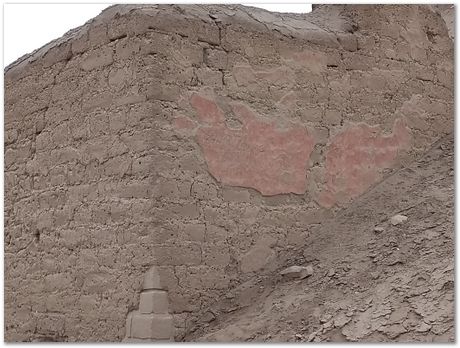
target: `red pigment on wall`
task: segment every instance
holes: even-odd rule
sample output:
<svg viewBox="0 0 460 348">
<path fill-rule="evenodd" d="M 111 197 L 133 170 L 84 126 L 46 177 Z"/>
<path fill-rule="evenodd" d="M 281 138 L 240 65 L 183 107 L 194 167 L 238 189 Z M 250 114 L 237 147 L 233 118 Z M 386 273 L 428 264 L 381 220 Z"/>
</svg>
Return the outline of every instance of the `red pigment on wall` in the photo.
<svg viewBox="0 0 460 348">
<path fill-rule="evenodd" d="M 183 116 L 179 116 L 174 119 L 174 127 L 179 130 L 193 130 L 195 127 L 196 129 L 196 125 L 190 118 Z"/>
<path fill-rule="evenodd" d="M 399 119 L 395 121 L 391 135 L 380 134 L 379 126 L 374 127 L 364 124 L 360 124 L 335 135 L 327 151 L 325 164 L 326 178 L 325 190 L 319 195 L 319 203 L 325 207 L 331 207 L 338 202 L 354 198 L 362 194 L 381 178 L 381 169 L 392 167 L 399 151 L 408 147 L 410 142 L 410 133 L 404 122 Z"/>
<path fill-rule="evenodd" d="M 252 110 L 240 103 L 234 103 L 230 104 L 235 116 L 241 123 L 241 127 L 237 129 L 229 129 L 225 122 L 225 117 L 222 111 L 214 101 L 198 94 L 194 94 L 190 99 L 191 106 L 196 110 L 200 125 L 196 134 L 198 143 L 202 149 L 210 173 L 219 181 L 227 185 L 254 188 L 264 195 L 273 195 L 287 193 L 303 194 L 306 190 L 307 182 L 306 174 L 309 158 L 314 146 L 314 140 L 305 127 L 293 124 L 289 129 L 278 129 L 275 123 L 262 121 Z"/>
</svg>

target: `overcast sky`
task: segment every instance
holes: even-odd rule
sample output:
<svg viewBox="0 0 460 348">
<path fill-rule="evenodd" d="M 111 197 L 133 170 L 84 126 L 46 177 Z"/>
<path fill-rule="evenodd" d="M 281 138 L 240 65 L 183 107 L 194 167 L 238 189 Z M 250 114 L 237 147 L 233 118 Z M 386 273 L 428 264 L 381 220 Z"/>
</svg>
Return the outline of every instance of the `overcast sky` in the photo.
<svg viewBox="0 0 460 348">
<path fill-rule="evenodd" d="M 69 30 L 79 26 L 97 15 L 111 4 L 67 4 L 4 4 L 4 55 L 3 66 L 5 67 L 23 55 L 32 52 L 32 51 L 61 36 Z M 244 4 L 248 5 L 261 7 L 271 11 L 284 12 L 311 12 L 311 5 L 305 4 Z"/>
</svg>

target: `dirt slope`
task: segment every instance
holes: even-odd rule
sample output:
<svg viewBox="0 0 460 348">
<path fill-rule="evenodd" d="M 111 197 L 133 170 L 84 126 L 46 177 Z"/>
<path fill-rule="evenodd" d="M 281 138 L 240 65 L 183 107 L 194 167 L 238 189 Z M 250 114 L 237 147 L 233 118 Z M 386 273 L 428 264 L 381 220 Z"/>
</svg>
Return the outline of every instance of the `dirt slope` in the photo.
<svg viewBox="0 0 460 348">
<path fill-rule="evenodd" d="M 449 342 L 454 340 L 454 213 L 453 136 L 449 136 L 435 144 L 421 160 L 395 173 L 333 219 L 324 223 L 311 233 L 310 242 L 304 246 L 304 259 L 315 267 L 314 275 L 303 280 L 284 280 L 274 274 L 272 285 L 260 285 L 261 292 L 246 306 L 219 317 L 185 337 L 185 341 L 329 341 L 334 342 L 351 341 L 374 342 L 398 341 L 407 342 Z M 404 224 L 394 226 L 387 220 L 397 213 L 406 215 L 408 219 Z M 375 226 L 383 227 L 384 231 L 378 234 L 374 231 Z M 295 260 L 291 258 L 285 265 L 296 264 Z"/>
</svg>

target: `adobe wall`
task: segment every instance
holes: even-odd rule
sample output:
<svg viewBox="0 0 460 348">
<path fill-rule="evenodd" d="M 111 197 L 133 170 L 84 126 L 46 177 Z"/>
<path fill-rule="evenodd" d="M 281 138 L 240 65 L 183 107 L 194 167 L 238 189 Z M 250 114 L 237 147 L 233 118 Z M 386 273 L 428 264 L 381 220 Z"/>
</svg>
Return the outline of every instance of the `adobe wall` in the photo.
<svg viewBox="0 0 460 348">
<path fill-rule="evenodd" d="M 190 6 L 120 5 L 111 7 L 95 19 L 5 69 L 5 341 L 54 340 L 77 341 L 120 341 L 130 333 L 131 317 L 137 313 L 141 291 L 167 293 L 166 315 L 173 315 L 175 340 L 181 337 L 214 301 L 232 301 L 228 291 L 257 275 L 268 273 L 282 266 L 280 254 L 305 244 L 309 229 L 375 185 L 394 170 L 420 156 L 442 135 L 453 131 L 453 45 L 442 17 L 427 6 L 321 6 L 308 15 L 283 15 L 240 6 Z M 150 281 L 159 287 L 144 285 Z"/>
</svg>

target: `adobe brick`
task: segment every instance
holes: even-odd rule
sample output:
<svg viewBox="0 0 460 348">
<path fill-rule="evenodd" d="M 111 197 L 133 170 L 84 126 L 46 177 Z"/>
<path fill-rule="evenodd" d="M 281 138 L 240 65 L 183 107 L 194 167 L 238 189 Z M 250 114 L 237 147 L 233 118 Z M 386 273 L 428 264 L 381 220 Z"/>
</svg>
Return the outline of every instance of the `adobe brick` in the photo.
<svg viewBox="0 0 460 348">
<path fill-rule="evenodd" d="M 205 224 L 189 224 L 184 227 L 184 231 L 186 235 L 186 238 L 191 241 L 197 241 L 202 242 L 204 241 L 205 233 Z"/>
<path fill-rule="evenodd" d="M 212 68 L 221 69 L 227 69 L 228 60 L 226 51 L 215 49 L 205 49 L 204 51 L 205 53 L 204 58 L 206 65 Z"/>
<path fill-rule="evenodd" d="M 194 219 L 199 217 L 200 213 L 197 204 L 192 203 L 189 203 L 181 205 L 176 205 L 173 209 L 174 212 L 181 217 L 185 218 Z"/>
<path fill-rule="evenodd" d="M 85 60 L 81 64 L 82 70 L 88 71 L 110 65 L 113 63 L 113 49 L 110 47 L 106 47 L 99 49 L 95 50 L 89 53 Z"/>
<path fill-rule="evenodd" d="M 245 202 L 249 202 L 250 200 L 250 194 L 248 190 L 244 189 L 224 188 L 222 192 L 223 198 L 225 201 L 238 202 L 238 203 Z"/>
</svg>

